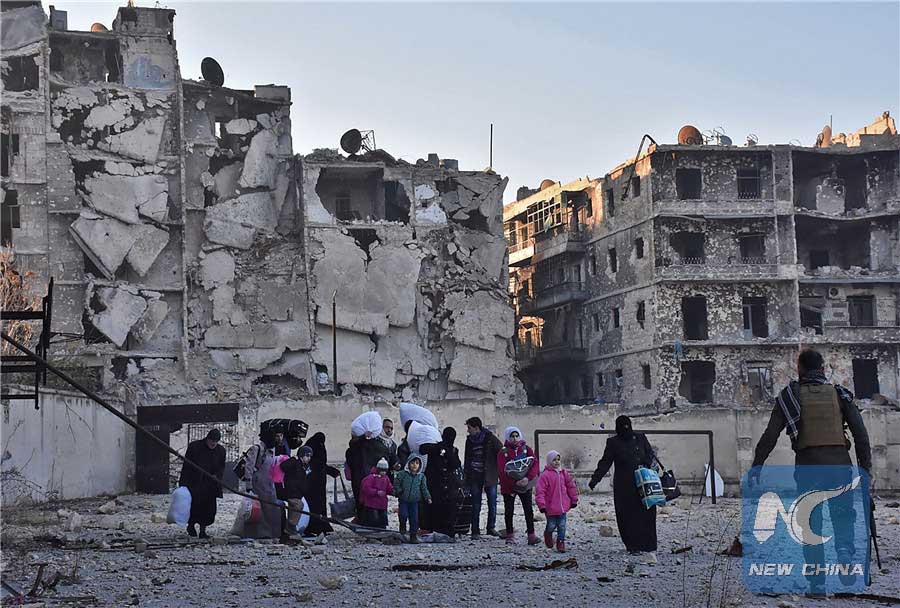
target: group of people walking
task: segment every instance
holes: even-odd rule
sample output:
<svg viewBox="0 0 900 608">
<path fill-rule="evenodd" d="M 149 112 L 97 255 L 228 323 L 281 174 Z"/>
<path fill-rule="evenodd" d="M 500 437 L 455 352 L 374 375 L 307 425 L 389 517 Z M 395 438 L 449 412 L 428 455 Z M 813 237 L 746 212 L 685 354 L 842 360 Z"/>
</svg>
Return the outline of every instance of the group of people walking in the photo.
<svg viewBox="0 0 900 608">
<path fill-rule="evenodd" d="M 506 427 L 502 442 L 476 416 L 465 421 L 467 433 L 462 461 L 455 445 L 456 430 L 445 427 L 437 440 L 412 446 L 410 436 L 411 420 L 403 424 L 407 435 L 399 445 L 395 442 L 393 421 L 383 420 L 380 433 L 368 432 L 352 437 L 346 452 L 345 471 L 353 490 L 358 523 L 376 528 L 387 528 L 389 495 L 399 499 L 399 528 L 413 543 L 428 530 L 454 537 L 460 528 L 470 529 L 473 540 L 481 536 L 481 506 L 487 497 L 487 535 L 504 537 L 507 543 L 515 543 L 514 518 L 517 500 L 523 512 L 528 545 L 541 543 L 535 532 L 534 505 L 545 515 L 544 543 L 564 553 L 566 549 L 567 512 L 578 505 L 578 493 L 572 476 L 562 465 L 560 452 L 549 451 L 542 469 L 517 426 Z M 804 350 L 798 358 L 799 381 L 791 382 L 778 396 L 767 428 L 756 449 L 754 465 L 762 465 L 783 429 L 788 432 L 799 464 L 850 464 L 849 443 L 845 438 L 844 427 L 852 433 L 859 466 L 868 470 L 872 463 L 867 433 L 851 393 L 841 386 L 826 383 L 823 357 L 815 351 Z M 288 512 L 297 511 L 303 499 L 314 516 L 306 530 L 310 534 L 333 531 L 326 518 L 326 480 L 341 473 L 328 465 L 324 434 L 316 433 L 292 456 L 282 435 L 265 431 L 246 455 L 244 479 L 261 501 L 262 518 L 244 531 L 244 535 L 276 537 L 291 532 L 292 520 L 278 504 L 291 506 Z M 588 485 L 592 489 L 615 467 L 612 483 L 617 527 L 625 548 L 633 554 L 657 550 L 656 507 L 643 504 L 634 479 L 638 467 L 654 468 L 655 452 L 644 434 L 634 431 L 630 417 L 620 415 Z M 193 499 L 187 533 L 204 537 L 215 516 L 220 485 L 186 466 L 179 482 L 190 489 Z M 191 443 L 186 456 L 219 479 L 226 464 L 218 430 L 213 429 L 205 439 Z M 503 497 L 505 528 L 501 534 L 496 529 L 498 492 Z M 471 504 L 471 520 L 460 522 L 461 505 L 467 498 Z"/>
</svg>

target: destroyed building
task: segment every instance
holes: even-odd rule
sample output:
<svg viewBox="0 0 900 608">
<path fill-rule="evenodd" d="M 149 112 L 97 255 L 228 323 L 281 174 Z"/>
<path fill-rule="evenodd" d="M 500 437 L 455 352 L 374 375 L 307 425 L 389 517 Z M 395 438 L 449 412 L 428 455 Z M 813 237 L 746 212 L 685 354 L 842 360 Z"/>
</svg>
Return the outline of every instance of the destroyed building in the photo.
<svg viewBox="0 0 900 608">
<path fill-rule="evenodd" d="M 693 403 L 754 404 L 770 401 L 795 372 L 794 360 L 799 347 L 816 347 L 825 354 L 831 379 L 850 387 L 859 398 L 897 397 L 900 354 L 900 145 L 893 119 L 886 113 L 874 123 L 850 135 L 834 135 L 826 127 L 816 146 L 704 144 L 699 132 L 676 145 L 656 145 L 597 180 L 579 180 L 563 186 L 546 179 L 538 192 L 520 188 L 518 200 L 505 206 L 504 221 L 509 244 L 511 296 L 517 310 L 517 359 L 531 403 L 619 402 L 633 407 Z"/>
<path fill-rule="evenodd" d="M 174 35 L 174 9 L 127 6 L 119 9 L 109 29 L 98 23 L 88 32 L 68 30 L 66 12 L 51 9 L 49 19 L 38 2 L 3 2 L 2 27 L 3 244 L 11 246 L 19 269 L 33 272 L 39 296 L 54 278 L 52 359 L 123 402 L 127 411 L 141 420 L 141 410 L 158 405 L 194 403 L 237 403 L 249 430 L 255 425 L 256 410 L 274 398 L 288 407 L 312 397 L 346 401 L 414 399 L 440 409 L 441 403 L 513 404 L 517 393 L 512 345 L 513 313 L 505 293 L 506 246 L 502 231 L 502 194 L 507 181 L 491 171 L 461 171 L 451 159 L 407 163 L 379 150 L 346 156 L 325 149 L 304 157 L 294 155 L 291 134 L 291 90 L 267 83 L 248 90 L 226 88 L 218 64 L 204 62 L 204 79 L 189 79 L 179 62 Z M 335 380 L 333 332 L 337 337 L 337 388 Z"/>
</svg>

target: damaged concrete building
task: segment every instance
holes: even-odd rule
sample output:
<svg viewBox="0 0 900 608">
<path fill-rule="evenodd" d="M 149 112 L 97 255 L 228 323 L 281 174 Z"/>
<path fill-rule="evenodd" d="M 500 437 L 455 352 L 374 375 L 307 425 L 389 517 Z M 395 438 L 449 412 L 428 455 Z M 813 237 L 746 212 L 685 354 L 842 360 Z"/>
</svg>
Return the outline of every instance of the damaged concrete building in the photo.
<svg viewBox="0 0 900 608">
<path fill-rule="evenodd" d="M 870 125 L 851 135 L 822 133 L 815 148 L 787 145 L 708 145 L 699 134 L 677 145 L 656 145 L 597 180 L 579 180 L 563 186 L 546 179 L 540 191 L 520 190 L 518 200 L 504 207 L 504 221 L 509 243 L 511 295 L 517 310 L 517 354 L 522 378 L 532 403 L 618 402 L 630 407 L 679 405 L 687 403 L 756 404 L 769 401 L 794 373 L 793 361 L 799 348 L 811 345 L 824 351 L 832 380 L 850 387 L 861 399 L 897 398 L 900 351 L 900 145 L 893 119 L 886 113 Z"/>
<path fill-rule="evenodd" d="M 34 273 L 38 294 L 54 278 L 53 331 L 57 336 L 52 356 L 122 402 L 132 416 L 157 405 L 190 403 L 239 404 L 242 441 L 252 438 L 258 411 L 277 400 L 281 412 L 331 402 L 359 408 L 406 399 L 433 404 L 458 403 L 480 408 L 512 404 L 522 391 L 514 375 L 512 340 L 515 319 L 506 296 L 506 245 L 502 230 L 502 195 L 507 181 L 491 171 L 461 171 L 451 159 L 405 162 L 380 151 L 346 157 L 327 149 L 304 157 L 293 155 L 291 132 L 291 92 L 286 86 L 258 85 L 252 90 L 230 89 L 220 82 L 183 78 L 173 34 L 175 10 L 132 6 L 119 8 L 110 30 L 97 23 L 90 32 L 68 30 L 66 13 L 51 9 L 48 19 L 38 2 L 3 2 L 2 29 L 3 245 L 12 245 L 19 268 Z M 333 332 L 337 337 L 337 370 L 333 369 Z M 172 433 L 182 425 L 173 418 Z"/>
</svg>

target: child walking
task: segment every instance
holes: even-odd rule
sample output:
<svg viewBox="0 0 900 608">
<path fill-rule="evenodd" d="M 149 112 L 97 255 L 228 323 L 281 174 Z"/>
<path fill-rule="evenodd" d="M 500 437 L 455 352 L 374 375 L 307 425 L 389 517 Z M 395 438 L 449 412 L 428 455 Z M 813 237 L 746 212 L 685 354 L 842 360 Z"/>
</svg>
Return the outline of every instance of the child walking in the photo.
<svg viewBox="0 0 900 608">
<path fill-rule="evenodd" d="M 546 465 L 537 482 L 536 495 L 536 502 L 541 513 L 546 514 L 546 527 L 544 533 L 545 544 L 549 548 L 553 548 L 553 533 L 557 532 L 556 546 L 557 552 L 565 553 L 566 520 L 568 511 L 577 506 L 578 495 L 576 486 L 570 474 L 562 466 L 560 453 L 556 451 L 550 451 L 547 456 Z"/>
<path fill-rule="evenodd" d="M 419 503 L 423 501 L 430 504 L 432 499 L 427 486 L 424 474 L 423 458 L 417 454 L 411 454 L 407 460 L 406 467 L 394 476 L 394 491 L 399 499 L 399 519 L 401 534 L 407 530 L 407 522 L 409 522 L 410 543 L 418 543 L 418 517 Z"/>
<path fill-rule="evenodd" d="M 361 505 L 363 509 L 362 521 L 364 525 L 383 529 L 387 527 L 388 494 L 392 492 L 393 487 L 387 473 L 389 468 L 386 458 L 381 458 L 368 476 L 363 479 L 361 485 Z"/>
</svg>

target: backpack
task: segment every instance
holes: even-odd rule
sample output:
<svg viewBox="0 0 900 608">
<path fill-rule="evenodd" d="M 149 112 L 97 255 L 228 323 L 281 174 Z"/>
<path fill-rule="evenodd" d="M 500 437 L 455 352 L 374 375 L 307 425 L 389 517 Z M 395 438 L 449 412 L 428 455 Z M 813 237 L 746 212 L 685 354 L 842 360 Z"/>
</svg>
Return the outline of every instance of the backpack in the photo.
<svg viewBox="0 0 900 608">
<path fill-rule="evenodd" d="M 504 457 L 508 459 L 504 467 L 504 471 L 512 480 L 517 481 L 527 478 L 528 474 L 535 462 L 534 456 L 529 456 L 526 452 L 511 459 L 509 449 L 505 445 L 503 448 Z M 514 489 L 518 493 L 523 494 L 532 490 L 538 481 L 536 476 L 523 488 L 516 485 Z"/>
<path fill-rule="evenodd" d="M 255 445 L 247 449 L 233 466 L 233 471 L 239 481 L 244 479 L 246 472 L 246 466 L 247 456 L 250 450 L 259 446 Z M 262 449 L 257 452 L 256 465 L 257 469 L 260 465 L 260 456 L 264 453 Z"/>
</svg>

